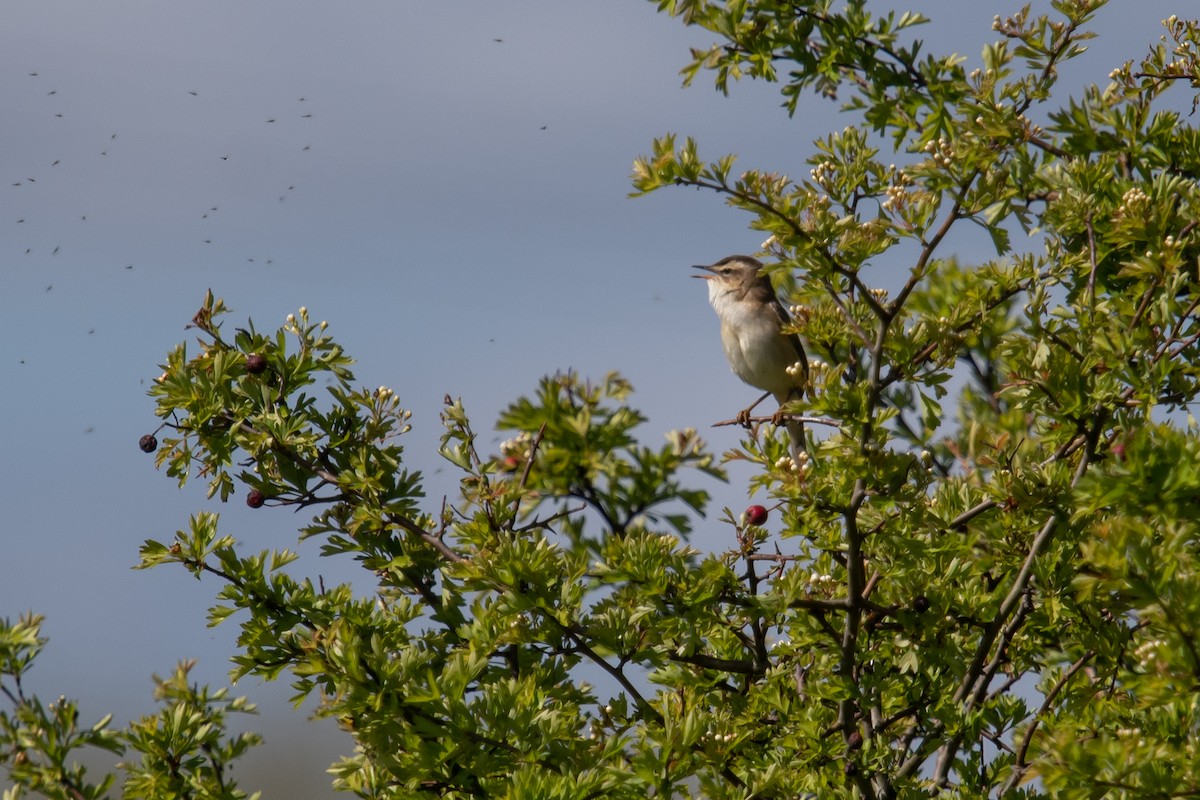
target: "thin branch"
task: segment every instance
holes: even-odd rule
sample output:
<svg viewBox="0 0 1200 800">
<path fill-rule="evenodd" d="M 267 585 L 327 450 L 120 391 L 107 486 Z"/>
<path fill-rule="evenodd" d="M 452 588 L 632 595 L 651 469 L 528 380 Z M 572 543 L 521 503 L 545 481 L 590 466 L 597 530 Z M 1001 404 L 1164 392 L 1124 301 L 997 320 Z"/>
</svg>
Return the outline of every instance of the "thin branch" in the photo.
<svg viewBox="0 0 1200 800">
<path fill-rule="evenodd" d="M 934 252 L 949 232 L 954 223 L 960 219 L 964 200 L 971 186 L 980 173 L 976 168 L 961 183 L 950 211 L 934 235 L 928 242 L 922 241 L 922 251 L 912 269 L 908 279 L 900 291 L 886 309 L 885 321 L 888 325 L 900 311 L 908 297 L 924 276 L 926 267 Z"/>
<path fill-rule="evenodd" d="M 683 655 L 668 653 L 667 658 L 672 661 L 700 667 L 706 669 L 745 675 L 760 676 L 764 675 L 764 670 L 752 661 L 720 658 L 703 654 Z"/>
<path fill-rule="evenodd" d="M 878 50 L 885 54 L 903 68 L 910 81 L 918 87 L 924 89 L 927 85 L 926 78 L 912 65 L 911 60 L 907 60 L 889 46 L 881 42 L 862 35 L 855 35 L 853 40 L 867 47 Z M 789 2 L 788 4 L 797 15 L 809 18 L 826 25 L 830 24 L 829 18 L 810 9 L 798 7 L 795 3 Z M 860 70 L 861 65 L 857 65 Z"/>
<path fill-rule="evenodd" d="M 970 710 L 986 690 L 987 683 L 1000 661 L 1002 651 L 1024 617 L 1019 604 L 1026 598 L 1037 559 L 1051 541 L 1058 526 L 1059 517 L 1053 512 L 1047 519 L 1032 543 L 1007 595 L 1001 603 L 993 620 L 985 629 L 976 648 L 976 653 L 953 697 L 953 702 L 963 704 L 964 710 Z M 1106 414 L 1098 412 L 1086 437 L 1075 437 L 1072 442 L 1082 439 L 1089 445 L 1083 451 L 1070 484 L 1072 490 L 1086 472 L 1090 462 L 1089 455 L 1099 437 Z M 935 774 L 936 785 L 945 786 L 957 751 L 961 743 L 961 735 L 957 734 L 942 746 Z M 1001 642 L 1000 648 L 989 662 L 988 656 L 998 638 Z"/>
<path fill-rule="evenodd" d="M 871 343 L 870 338 L 867 333 L 859 324 L 844 304 L 840 295 L 830 281 L 826 278 L 822 276 L 821 281 L 827 293 L 833 302 L 837 307 L 851 329 L 860 340 L 864 347 L 869 347 Z M 867 296 L 873 298 L 868 291 Z"/>
<path fill-rule="evenodd" d="M 1026 730 L 1021 743 L 1017 750 L 1012 772 L 997 796 L 1003 797 L 1020 782 L 1028 768 L 1027 754 L 1041 720 L 1048 712 L 1058 695 L 1070 681 L 1096 654 L 1094 650 L 1089 650 L 1072 664 L 1070 668 L 1061 676 L 1045 697 L 1041 705 Z"/>
<path fill-rule="evenodd" d="M 755 424 L 774 423 L 778 421 L 794 421 L 826 426 L 835 428 L 840 427 L 840 423 L 832 418 L 811 416 L 796 414 L 781 413 L 777 415 L 752 417 L 748 417 L 744 420 L 735 418 L 719 421 L 711 424 L 711 427 L 735 426 L 748 427 L 751 423 Z"/>
</svg>

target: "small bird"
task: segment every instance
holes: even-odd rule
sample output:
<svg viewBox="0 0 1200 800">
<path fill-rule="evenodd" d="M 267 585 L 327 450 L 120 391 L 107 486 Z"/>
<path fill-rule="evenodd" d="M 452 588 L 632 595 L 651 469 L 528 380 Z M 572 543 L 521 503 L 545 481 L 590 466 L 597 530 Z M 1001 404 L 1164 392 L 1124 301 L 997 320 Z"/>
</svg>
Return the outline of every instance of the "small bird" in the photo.
<svg viewBox="0 0 1200 800">
<path fill-rule="evenodd" d="M 750 256 L 734 255 L 722 259 L 711 265 L 695 265 L 709 274 L 693 276 L 708 280 L 709 300 L 720 320 L 723 349 L 732 371 L 746 383 L 772 395 L 781 406 L 787 401 L 801 398 L 808 381 L 808 366 L 806 354 L 798 335 L 783 332 L 783 327 L 790 323 L 790 317 L 780 302 L 761 262 Z M 791 439 L 793 457 L 798 457 L 805 447 L 802 422 L 790 420 L 785 423 Z M 744 422 L 763 397 L 737 415 Z M 776 422 L 781 421 L 781 412 L 776 413 Z"/>
</svg>

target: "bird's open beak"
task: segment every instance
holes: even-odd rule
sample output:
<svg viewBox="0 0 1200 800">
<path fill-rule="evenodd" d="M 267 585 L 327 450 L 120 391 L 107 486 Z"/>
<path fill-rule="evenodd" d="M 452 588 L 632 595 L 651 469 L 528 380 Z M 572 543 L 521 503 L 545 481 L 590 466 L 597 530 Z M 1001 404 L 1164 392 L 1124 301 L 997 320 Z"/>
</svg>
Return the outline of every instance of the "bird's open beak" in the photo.
<svg viewBox="0 0 1200 800">
<path fill-rule="evenodd" d="M 708 265 L 693 265 L 692 268 L 707 271 L 711 273 L 714 269 Z M 709 280 L 713 279 L 715 275 L 709 274 L 703 275 L 692 275 L 691 277 Z"/>
</svg>

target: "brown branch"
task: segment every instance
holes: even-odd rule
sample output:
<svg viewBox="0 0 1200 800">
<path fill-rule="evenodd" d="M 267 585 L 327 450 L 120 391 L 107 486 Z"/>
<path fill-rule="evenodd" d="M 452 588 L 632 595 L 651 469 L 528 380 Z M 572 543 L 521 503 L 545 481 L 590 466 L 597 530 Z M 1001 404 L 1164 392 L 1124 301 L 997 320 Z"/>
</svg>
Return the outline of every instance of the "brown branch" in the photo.
<svg viewBox="0 0 1200 800">
<path fill-rule="evenodd" d="M 965 711 L 970 711 L 982 696 L 1001 659 L 1002 651 L 1023 620 L 1022 606 L 1018 606 L 1028 591 L 1036 561 L 1052 539 L 1059 522 L 1058 515 L 1051 513 L 1032 543 L 1024 561 L 1007 595 L 1001 603 L 994 619 L 985 629 L 976 648 L 976 653 L 953 697 L 953 702 L 962 703 Z M 954 757 L 961 744 L 961 733 L 955 735 L 943 745 L 935 773 L 935 781 L 938 786 L 945 786 L 952 768 Z M 1089 453 L 1099 437 L 1105 414 L 1099 411 L 1086 437 L 1075 437 L 1074 441 L 1083 438 L 1090 445 L 1084 451 L 1070 483 L 1073 490 L 1086 472 L 1090 462 Z M 990 663 L 987 658 L 998 638 L 1001 644 Z"/>
<path fill-rule="evenodd" d="M 795 414 L 782 413 L 777 415 L 753 417 L 748 417 L 743 420 L 738 418 L 724 420 L 712 423 L 710 427 L 737 426 L 749 428 L 751 423 L 755 424 L 774 423 L 778 421 L 795 421 L 820 425 L 837 428 L 841 425 L 836 419 Z"/>
<path fill-rule="evenodd" d="M 1047 713 L 1058 695 L 1075 675 L 1096 655 L 1095 651 L 1089 650 L 1072 664 L 1070 668 L 1063 674 L 1047 694 L 1025 732 L 1021 743 L 1017 750 L 1012 772 L 998 796 L 1004 796 L 1020 782 L 1028 767 L 1026 756 L 1042 717 Z"/>
<path fill-rule="evenodd" d="M 866 331 L 860 326 L 843 302 L 837 290 L 827 278 L 822 277 L 821 281 L 833 303 L 835 304 L 850 327 L 862 343 L 864 347 L 870 347 L 871 343 Z M 867 296 L 873 298 L 868 291 Z"/>
<path fill-rule="evenodd" d="M 761 676 L 764 671 L 752 661 L 728 659 L 703 654 L 687 655 L 682 655 L 671 653 L 666 653 L 668 660 L 700 667 L 706 669 L 727 672 L 737 674 Z"/>
<path fill-rule="evenodd" d="M 903 68 L 912 83 L 923 89 L 927 86 L 926 80 L 914 66 L 911 62 L 901 57 L 899 53 L 883 43 L 863 35 L 854 35 L 853 40 L 867 47 L 881 51 Z M 825 25 L 830 25 L 830 19 L 826 16 L 806 8 L 798 7 L 795 3 L 789 2 L 788 4 L 797 15 L 807 17 Z M 862 65 L 844 65 L 849 69 L 862 69 Z"/>
<path fill-rule="evenodd" d="M 1038 148 L 1055 156 L 1064 159 L 1071 159 L 1073 155 L 1053 144 L 1031 134 L 1026 136 L 1026 141 Z"/>
<path fill-rule="evenodd" d="M 461 563 L 467 560 L 444 543 L 441 537 L 422 528 L 406 516 L 390 511 L 385 517 L 389 522 L 416 536 L 428 544 L 448 560 L 455 563 Z M 296 465 L 304 468 L 324 482 L 334 486 L 339 486 L 339 475 L 332 470 L 318 465 L 304 458 L 290 448 L 276 442 L 270 449 L 277 454 L 285 457 Z M 261 435 L 261 432 L 244 419 L 239 424 L 242 430 L 252 435 Z"/>
<path fill-rule="evenodd" d="M 885 320 L 885 329 L 898 314 L 907 298 L 916 287 L 924 275 L 926 267 L 934 252 L 949 232 L 954 223 L 960 219 L 964 198 L 980 172 L 976 168 L 962 181 L 951 209 L 934 235 L 928 242 L 922 241 L 922 251 L 911 271 L 909 278 L 881 318 Z"/>
</svg>

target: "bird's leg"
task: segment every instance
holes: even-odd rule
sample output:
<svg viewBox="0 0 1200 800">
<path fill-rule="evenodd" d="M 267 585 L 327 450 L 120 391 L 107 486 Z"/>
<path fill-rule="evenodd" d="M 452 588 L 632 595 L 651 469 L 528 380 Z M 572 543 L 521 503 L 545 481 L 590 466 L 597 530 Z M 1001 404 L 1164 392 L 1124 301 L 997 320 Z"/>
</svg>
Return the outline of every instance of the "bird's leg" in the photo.
<svg viewBox="0 0 1200 800">
<path fill-rule="evenodd" d="M 750 428 L 750 416 L 752 411 L 765 399 L 771 396 L 771 392 L 766 392 L 760 397 L 750 406 L 738 413 L 735 418 L 736 422 L 743 427 Z"/>
<path fill-rule="evenodd" d="M 771 418 L 771 423 L 777 427 L 784 425 L 788 420 L 789 414 L 785 411 L 783 406 L 781 405 L 774 413 Z"/>
<path fill-rule="evenodd" d="M 771 420 L 772 424 L 778 427 L 787 423 L 789 414 L 785 409 L 785 404 L 793 400 L 798 400 L 802 398 L 803 393 L 798 387 L 787 394 L 781 394 L 776 396 L 779 406 L 772 416 Z"/>
</svg>

